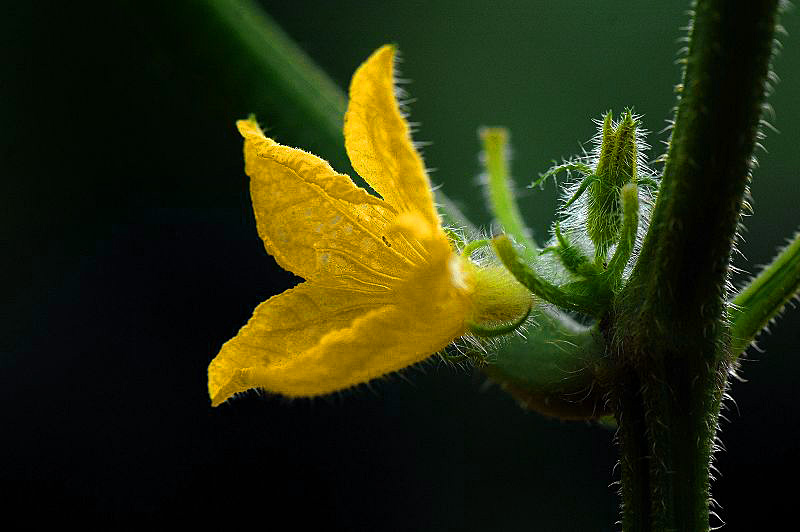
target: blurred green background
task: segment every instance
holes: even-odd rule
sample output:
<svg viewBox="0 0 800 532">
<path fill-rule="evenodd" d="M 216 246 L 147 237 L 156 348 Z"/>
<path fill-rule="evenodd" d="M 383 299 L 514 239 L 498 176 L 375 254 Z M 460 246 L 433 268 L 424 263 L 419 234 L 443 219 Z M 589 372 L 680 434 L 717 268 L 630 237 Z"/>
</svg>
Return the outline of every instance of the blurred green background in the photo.
<svg viewBox="0 0 800 532">
<path fill-rule="evenodd" d="M 121 528 L 148 521 L 181 524 L 188 516 L 231 527 L 254 524 L 270 529 L 318 527 L 328 530 L 611 530 L 616 520 L 613 432 L 590 424 L 561 422 L 525 412 L 478 373 L 431 364 L 331 398 L 293 402 L 252 393 L 212 411 L 206 395 L 205 369 L 221 344 L 237 332 L 256 304 L 298 282 L 266 255 L 255 231 L 235 120 L 254 111 L 269 129 L 269 116 L 221 76 L 221 65 L 237 62 L 190 15 L 201 1 L 100 3 L 20 3 L 6 5 L 0 21 L 0 121 L 0 163 L 4 202 L 2 230 L 6 309 L 0 367 L 4 461 L 0 481 L 13 489 L 6 512 L 33 525 L 49 517 Z M 262 2 L 275 21 L 344 89 L 358 64 L 382 43 L 397 42 L 403 55 L 402 76 L 411 79 L 411 120 L 421 122 L 416 140 L 433 142 L 424 152 L 434 180 L 482 226 L 490 221 L 477 185 L 479 126 L 501 124 L 511 129 L 521 209 L 541 240 L 552 220 L 557 190 L 530 191 L 523 186 L 556 159 L 577 153 L 594 132 L 592 118 L 633 105 L 650 131 L 651 159 L 661 154 L 680 70 L 675 62 L 687 19 L 685 2 L 326 2 Z M 744 530 L 794 516 L 795 493 L 778 482 L 796 478 L 800 413 L 795 394 L 800 312 L 790 309 L 742 365 L 743 382 L 734 381 L 717 464 L 722 474 L 713 491 L 729 530 Z M 800 149 L 800 21 L 796 12 L 783 17 L 789 35 L 774 66 L 781 80 L 770 100 L 778 133 L 768 134 L 752 188 L 754 216 L 747 218 L 736 266 L 751 272 L 767 260 L 800 223 Z M 273 130 L 275 139 L 317 153 L 314 133 Z"/>
</svg>

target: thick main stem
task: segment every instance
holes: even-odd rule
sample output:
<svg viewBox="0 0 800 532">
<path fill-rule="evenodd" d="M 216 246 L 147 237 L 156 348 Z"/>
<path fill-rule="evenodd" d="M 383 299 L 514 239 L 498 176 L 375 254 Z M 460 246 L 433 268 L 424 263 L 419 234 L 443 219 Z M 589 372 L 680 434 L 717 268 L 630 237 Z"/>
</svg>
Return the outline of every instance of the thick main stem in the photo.
<svg viewBox="0 0 800 532">
<path fill-rule="evenodd" d="M 725 372 L 719 368 L 695 366 L 691 357 L 683 357 L 659 366 L 653 365 L 651 374 L 643 375 L 630 370 L 616 390 L 616 405 L 620 427 L 618 438 L 621 449 L 621 466 L 623 506 L 623 529 L 627 531 L 674 530 L 707 530 L 709 526 L 709 469 Z M 686 379 L 686 375 L 693 375 L 694 379 Z"/>
<path fill-rule="evenodd" d="M 709 468 L 721 398 L 726 384 L 729 357 L 724 330 L 724 310 L 730 255 L 744 197 L 763 103 L 777 16 L 778 1 L 734 2 L 723 0 L 699 0 L 696 5 L 681 95 L 661 188 L 643 249 L 629 282 L 616 301 L 606 332 L 619 378 L 611 397 L 620 425 L 619 438 L 622 470 L 623 526 L 626 530 L 707 530 L 709 526 Z"/>
</svg>

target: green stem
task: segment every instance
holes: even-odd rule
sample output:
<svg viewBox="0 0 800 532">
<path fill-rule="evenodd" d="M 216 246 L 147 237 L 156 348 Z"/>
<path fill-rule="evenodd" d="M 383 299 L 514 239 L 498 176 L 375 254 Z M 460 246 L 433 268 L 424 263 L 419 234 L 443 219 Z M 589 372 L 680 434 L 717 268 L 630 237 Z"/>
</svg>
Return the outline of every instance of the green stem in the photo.
<svg viewBox="0 0 800 532">
<path fill-rule="evenodd" d="M 149 33 L 161 40 L 162 48 L 169 51 L 171 61 L 189 77 L 213 84 L 219 99 L 234 102 L 241 109 L 239 117 L 231 117 L 232 135 L 235 131 L 232 121 L 254 113 L 263 126 L 285 144 L 298 145 L 325 158 L 341 172 L 351 168 L 345 155 L 342 129 L 346 100 L 344 93 L 291 39 L 261 8 L 258 3 L 251 0 L 177 0 L 170 2 L 133 2 L 129 0 L 125 5 L 131 18 L 139 17 Z"/>
<path fill-rule="evenodd" d="M 738 358 L 761 330 L 782 311 L 786 303 L 800 292 L 800 233 L 798 233 L 790 243 L 775 258 L 772 263 L 767 266 L 745 287 L 732 299 L 733 307 L 729 312 L 731 321 L 730 336 L 730 355 Z"/>
<path fill-rule="evenodd" d="M 647 433 L 646 414 L 641 394 L 637 392 L 642 388 L 638 377 L 633 370 L 617 373 L 614 383 L 616 389 L 614 396 L 616 404 L 612 405 L 615 411 L 618 427 L 617 438 L 621 448 L 619 467 L 620 471 L 620 492 L 622 499 L 622 530 L 626 532 L 650 530 L 652 517 L 651 506 L 650 465 L 646 458 L 650 452 L 650 444 Z"/>
<path fill-rule="evenodd" d="M 642 307 L 642 323 L 656 324 L 665 320 L 686 324 L 709 344 L 713 344 L 719 331 L 731 249 L 742 206 L 764 101 L 765 89 L 775 30 L 778 0 L 764 0 L 756 2 L 731 2 L 724 0 L 705 0 L 696 2 L 694 22 L 678 108 L 659 195 L 640 257 L 628 286 Z"/>
<path fill-rule="evenodd" d="M 342 131 L 346 100 L 345 95 L 328 77 L 257 4 L 248 0 L 211 0 L 204 3 L 212 13 L 210 20 L 217 20 L 220 28 L 226 29 L 230 33 L 226 41 L 235 45 L 239 52 L 247 58 L 249 69 L 237 64 L 237 73 L 241 76 L 243 71 L 249 71 L 246 77 L 252 91 L 261 94 L 269 115 L 262 118 L 268 120 L 273 116 L 282 122 L 294 125 L 311 122 L 320 137 L 341 152 L 343 144 L 343 135 Z"/>
<path fill-rule="evenodd" d="M 497 255 L 505 266 L 520 283 L 528 288 L 532 293 L 562 309 L 597 317 L 601 315 L 606 309 L 606 301 L 591 294 L 568 293 L 540 276 L 522 257 L 518 255 L 512 243 L 507 236 L 502 235 L 491 241 Z"/>
<path fill-rule="evenodd" d="M 517 243 L 524 247 L 524 255 L 527 260 L 533 260 L 538 254 L 538 246 L 531 237 L 531 230 L 526 227 L 516 201 L 509 172 L 508 157 L 508 131 L 503 128 L 482 128 L 479 133 L 483 148 L 484 163 L 487 175 L 487 184 L 489 195 L 489 202 L 493 213 L 502 227 L 505 233 L 511 235 Z"/>
<path fill-rule="evenodd" d="M 615 368 L 624 378 L 611 394 L 620 425 L 620 443 L 623 489 L 623 528 L 630 530 L 708 530 L 709 464 L 720 400 L 726 381 L 728 361 L 717 356 L 724 327 L 725 284 L 728 278 L 731 249 L 742 206 L 762 108 L 777 19 L 778 1 L 736 2 L 725 0 L 699 0 L 696 4 L 681 94 L 661 187 L 643 248 L 628 284 L 620 294 L 606 330 L 613 347 Z"/>
</svg>

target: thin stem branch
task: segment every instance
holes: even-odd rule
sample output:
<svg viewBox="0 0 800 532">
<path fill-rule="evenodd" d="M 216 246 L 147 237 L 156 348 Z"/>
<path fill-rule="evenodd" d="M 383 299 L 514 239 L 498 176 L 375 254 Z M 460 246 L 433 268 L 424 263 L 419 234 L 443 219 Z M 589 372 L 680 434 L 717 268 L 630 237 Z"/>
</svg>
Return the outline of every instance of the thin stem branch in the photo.
<svg viewBox="0 0 800 532">
<path fill-rule="evenodd" d="M 733 298 L 730 313 L 730 354 L 735 357 L 739 356 L 754 339 L 783 309 L 787 302 L 800 293 L 800 233 L 797 233 L 791 242 L 753 279 Z"/>
<path fill-rule="evenodd" d="M 240 111 L 239 119 L 253 113 L 270 134 L 277 136 L 282 143 L 302 146 L 329 161 L 335 169 L 345 172 L 351 169 L 344 148 L 342 128 L 346 102 L 345 94 L 270 17 L 257 2 L 250 0 L 177 0 L 167 2 L 126 0 L 123 4 L 131 18 L 138 18 L 152 38 L 159 39 L 161 47 L 169 52 L 169 59 L 188 76 L 196 77 L 198 82 L 212 84 L 219 100 L 233 102 Z M 235 128 L 231 124 L 231 135 L 235 135 Z"/>
<path fill-rule="evenodd" d="M 573 311 L 592 316 L 599 317 L 606 309 L 607 301 L 591 293 L 569 293 L 545 279 L 537 272 L 518 254 L 509 238 L 505 234 L 495 238 L 492 243 L 496 253 L 505 266 L 520 283 L 525 286 L 535 295 L 565 310 Z"/>
</svg>

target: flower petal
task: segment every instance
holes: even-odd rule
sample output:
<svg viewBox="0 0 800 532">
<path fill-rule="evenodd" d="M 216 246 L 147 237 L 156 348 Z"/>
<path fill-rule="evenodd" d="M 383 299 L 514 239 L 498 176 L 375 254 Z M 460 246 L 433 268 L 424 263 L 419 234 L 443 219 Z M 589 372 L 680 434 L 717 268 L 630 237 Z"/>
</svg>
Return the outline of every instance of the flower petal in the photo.
<svg viewBox="0 0 800 532">
<path fill-rule="evenodd" d="M 355 73 L 350 86 L 350 99 L 344 125 L 345 143 L 348 155 L 355 170 L 390 204 L 400 211 L 414 211 L 420 213 L 433 227 L 440 224 L 435 208 L 430 183 L 421 158 L 412 143 L 409 128 L 399 109 L 395 96 L 393 70 L 394 46 L 384 46 L 375 52 Z"/>
<path fill-rule="evenodd" d="M 353 386 L 402 369 L 426 359 L 446 346 L 464 333 L 463 316 L 433 316 L 410 307 L 388 306 L 370 312 L 354 321 L 351 327 L 327 334 L 319 344 L 282 368 L 262 371 L 257 377 L 263 379 L 264 387 L 288 396 L 314 396 L 330 393 Z"/>
<path fill-rule="evenodd" d="M 246 172 L 251 178 L 251 195 L 258 230 L 267 250 L 282 267 L 308 280 L 332 276 L 385 285 L 398 278 L 412 265 L 408 258 L 415 255 L 404 242 L 391 242 L 386 235 L 395 217 L 395 210 L 385 202 L 353 184 L 349 177 L 334 172 L 327 162 L 301 150 L 280 145 L 265 137 L 254 121 L 243 120 L 236 123 L 245 139 Z"/>
<path fill-rule="evenodd" d="M 317 338 L 318 330 L 304 332 L 304 341 L 295 341 L 289 336 L 298 334 L 297 328 L 275 330 L 267 320 L 269 300 L 257 309 L 256 314 L 236 338 L 228 342 L 209 368 L 209 389 L 212 399 L 212 405 L 216 406 L 234 394 L 252 388 L 257 388 L 291 397 L 306 397 L 332 393 L 404 368 L 425 359 L 445 347 L 464 332 L 463 316 L 455 314 L 431 315 L 432 306 L 428 305 L 423 309 L 394 305 L 386 305 L 367 312 L 354 320 L 350 326 L 331 330 L 323 336 Z M 267 352 L 264 341 L 269 345 L 284 346 L 291 342 L 293 348 L 309 347 L 292 356 Z M 337 319 L 338 325 L 344 321 Z"/>
<path fill-rule="evenodd" d="M 213 406 L 220 404 L 236 393 L 258 386 L 265 386 L 272 390 L 272 382 L 256 382 L 251 379 L 264 369 L 278 372 L 289 364 L 297 372 L 316 371 L 302 363 L 302 354 L 317 345 L 326 334 L 347 328 L 359 317 L 384 306 L 391 300 L 388 293 L 371 293 L 352 288 L 328 288 L 314 285 L 307 282 L 271 298 L 257 307 L 252 317 L 233 339 L 225 343 L 208 368 L 208 387 Z M 301 365 L 291 364 L 299 357 Z M 341 352 L 342 358 L 346 358 L 347 352 Z M 275 392 L 281 386 L 277 382 Z"/>
</svg>

